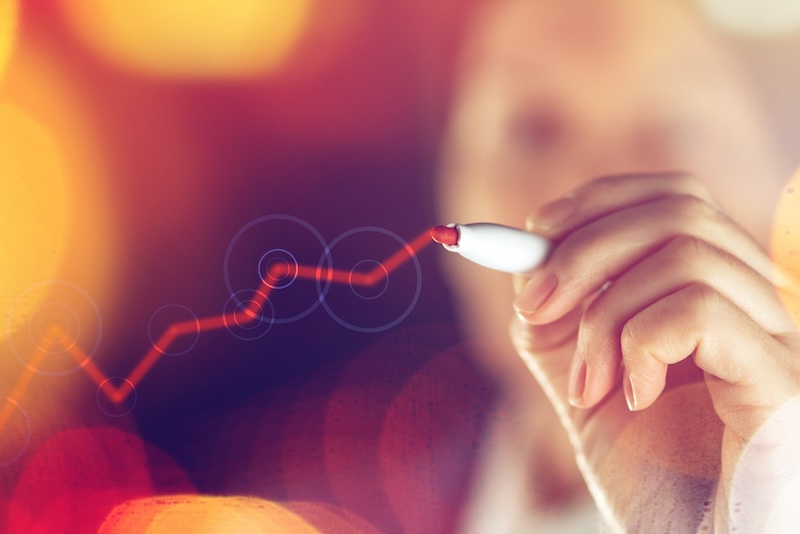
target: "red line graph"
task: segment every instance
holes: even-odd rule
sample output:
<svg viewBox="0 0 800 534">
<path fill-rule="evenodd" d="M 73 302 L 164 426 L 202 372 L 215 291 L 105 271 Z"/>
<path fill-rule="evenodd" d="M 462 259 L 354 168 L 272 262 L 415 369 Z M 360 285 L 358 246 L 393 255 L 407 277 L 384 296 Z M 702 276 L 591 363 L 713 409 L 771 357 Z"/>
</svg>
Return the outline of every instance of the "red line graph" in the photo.
<svg viewBox="0 0 800 534">
<path fill-rule="evenodd" d="M 124 402 L 160 359 L 179 338 L 189 335 L 198 335 L 202 332 L 223 329 L 231 325 L 246 326 L 260 319 L 259 311 L 267 301 L 272 290 L 266 279 L 275 280 L 287 275 L 291 269 L 284 264 L 276 264 L 268 270 L 267 275 L 249 301 L 242 303 L 235 312 L 174 323 L 167 328 L 145 353 L 120 386 L 113 386 L 109 378 L 92 360 L 80 345 L 65 332 L 55 326 L 46 333 L 48 338 L 57 339 L 64 349 L 111 402 L 117 404 Z M 431 243 L 430 230 L 425 230 L 370 271 L 361 273 L 312 266 L 296 265 L 296 279 L 310 280 L 364 287 L 372 286 L 384 280 L 391 273 L 403 265 Z M 38 349 L 8 396 L 13 402 L 5 402 L 0 409 L 0 431 L 4 428 L 14 410 L 14 403 L 23 397 L 46 353 Z"/>
</svg>

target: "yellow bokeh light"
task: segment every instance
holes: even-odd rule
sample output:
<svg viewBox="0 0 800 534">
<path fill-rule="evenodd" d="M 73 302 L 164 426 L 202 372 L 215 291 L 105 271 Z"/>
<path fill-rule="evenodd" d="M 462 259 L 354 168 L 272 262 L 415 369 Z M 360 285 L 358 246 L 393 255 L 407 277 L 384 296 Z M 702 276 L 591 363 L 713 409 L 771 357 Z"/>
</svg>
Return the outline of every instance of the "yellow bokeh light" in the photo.
<svg viewBox="0 0 800 534">
<path fill-rule="evenodd" d="M 11 332 L 16 339 L 27 338 L 33 313 L 41 303 L 58 301 L 66 296 L 54 290 L 54 284 L 41 283 L 49 280 L 67 281 L 81 288 L 103 309 L 104 300 L 110 298 L 115 276 L 114 222 L 107 190 L 103 178 L 109 175 L 103 155 L 103 141 L 96 133 L 91 114 L 68 77 L 68 68 L 51 50 L 20 33 L 19 42 L 0 87 L 0 136 L 0 222 L 3 226 L 0 239 L 0 338 Z M 0 363 L 12 362 L 10 343 L 0 343 Z M 66 301 L 67 306 L 76 306 L 74 302 Z M 88 319 L 79 315 L 78 320 Z"/>
<path fill-rule="evenodd" d="M 785 307 L 792 317 L 796 325 L 800 326 L 800 170 L 798 170 L 785 186 L 779 202 L 773 224 L 771 250 L 773 260 L 780 276 L 778 282 L 778 292 Z"/>
<path fill-rule="evenodd" d="M 4 318 L 13 305 L 16 316 L 8 318 L 10 329 L 18 328 L 44 296 L 41 291 L 27 293 L 25 302 L 14 303 L 18 296 L 35 283 L 55 277 L 64 258 L 69 230 L 66 221 L 70 220 L 70 204 L 67 185 L 56 143 L 48 131 L 20 111 L 8 105 L 0 105 L 0 229 L 0 309 Z M 1 328 L 0 339 L 6 336 L 7 328 Z"/>
<path fill-rule="evenodd" d="M 245 534 L 258 534 L 276 532 L 288 534 L 319 534 L 319 531 L 299 516 L 279 504 L 255 498 L 243 497 L 217 497 L 194 495 L 174 495 L 128 501 L 112 511 L 100 529 L 99 533 L 126 532 L 140 532 L 150 534 L 164 534 L 176 532 L 212 533 L 221 532 L 233 532 Z"/>
<path fill-rule="evenodd" d="M 3 73 L 13 50 L 17 23 L 17 4 L 15 0 L 0 0 L 0 75 Z"/>
<path fill-rule="evenodd" d="M 140 71 L 166 76 L 187 77 L 232 77 L 253 75 L 271 71 L 280 66 L 297 43 L 307 25 L 311 9 L 311 0 L 138 0 L 134 2 L 121 0 L 61 0 L 66 17 L 76 32 L 94 49 L 111 60 Z"/>
</svg>

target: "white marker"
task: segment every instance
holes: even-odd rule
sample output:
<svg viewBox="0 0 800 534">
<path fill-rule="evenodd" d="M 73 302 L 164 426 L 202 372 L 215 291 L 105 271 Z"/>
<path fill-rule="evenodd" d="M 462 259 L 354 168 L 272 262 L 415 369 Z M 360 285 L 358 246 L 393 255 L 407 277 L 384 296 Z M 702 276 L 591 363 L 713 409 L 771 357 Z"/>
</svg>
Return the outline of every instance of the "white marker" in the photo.
<svg viewBox="0 0 800 534">
<path fill-rule="evenodd" d="M 452 224 L 445 226 L 437 226 L 431 230 L 431 238 L 449 251 L 456 252 L 470 261 L 495 270 L 519 274 L 529 273 L 544 262 L 553 245 L 549 240 L 541 236 L 519 229 L 492 223 L 475 223 L 471 224 Z"/>
</svg>

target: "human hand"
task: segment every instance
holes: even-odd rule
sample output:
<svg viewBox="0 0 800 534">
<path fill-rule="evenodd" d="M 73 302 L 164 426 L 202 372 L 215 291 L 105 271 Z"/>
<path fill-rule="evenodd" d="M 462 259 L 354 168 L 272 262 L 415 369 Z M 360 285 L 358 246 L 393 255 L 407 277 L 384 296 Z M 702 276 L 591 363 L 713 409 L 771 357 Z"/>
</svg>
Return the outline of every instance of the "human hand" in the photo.
<svg viewBox="0 0 800 534">
<path fill-rule="evenodd" d="M 780 461 L 800 442 L 787 425 L 766 424 L 800 393 L 800 367 L 795 356 L 800 349 L 800 336 L 775 294 L 774 285 L 784 283 L 774 271 L 768 256 L 751 237 L 725 214 L 699 182 L 681 174 L 617 176 L 595 180 L 541 209 L 529 222 L 530 229 L 553 239 L 557 244 L 548 262 L 534 273 L 515 301 L 518 318 L 512 326 L 512 340 L 547 393 L 575 445 L 578 462 L 595 500 L 611 521 L 631 529 L 644 520 L 683 531 L 714 521 L 716 529 L 735 524 L 756 525 L 764 519 L 771 495 L 767 490 L 746 504 L 744 513 L 732 499 L 744 456 L 751 465 L 745 471 L 757 474 L 758 484 L 768 490 L 787 477 Z M 746 454 L 755 437 L 759 454 Z"/>
</svg>

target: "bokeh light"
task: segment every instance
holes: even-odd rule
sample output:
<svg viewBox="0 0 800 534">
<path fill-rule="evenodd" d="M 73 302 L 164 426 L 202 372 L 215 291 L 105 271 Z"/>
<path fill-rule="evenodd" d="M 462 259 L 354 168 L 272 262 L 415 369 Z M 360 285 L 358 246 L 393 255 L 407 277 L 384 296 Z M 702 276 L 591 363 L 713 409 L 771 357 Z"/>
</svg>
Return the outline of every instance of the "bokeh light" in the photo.
<svg viewBox="0 0 800 534">
<path fill-rule="evenodd" d="M 113 251 L 112 237 L 114 230 L 104 178 L 105 160 L 102 155 L 103 144 L 97 135 L 84 101 L 60 64 L 58 56 L 45 46 L 35 46 L 22 38 L 4 77 L 0 95 L 0 221 L 4 229 L 0 237 L 0 313 L 5 317 L 14 302 L 25 292 L 25 300 L 14 303 L 14 316 L 5 320 L 13 331 L 24 325 L 30 313 L 45 297 L 53 297 L 47 285 L 39 285 L 40 291 L 24 292 L 30 287 L 47 280 L 69 280 L 79 285 L 103 307 L 102 298 L 111 284 Z"/>
<path fill-rule="evenodd" d="M 724 28 L 739 33 L 754 35 L 766 35 L 783 34 L 800 29 L 800 4 L 794 0 L 699 0 L 700 6 L 713 21 Z"/>
<path fill-rule="evenodd" d="M 798 170 L 785 186 L 779 200 L 773 224 L 771 250 L 773 260 L 782 279 L 778 280 L 778 291 L 784 306 L 793 319 L 796 325 L 800 326 L 800 170 Z"/>
<path fill-rule="evenodd" d="M 278 504 L 260 499 L 244 497 L 212 497 L 189 495 L 178 495 L 129 501 L 119 506 L 111 513 L 99 532 L 104 533 L 127 532 L 146 532 L 150 534 L 164 534 L 176 532 L 189 532 L 208 533 L 221 532 L 260 533 L 279 532 L 289 534 L 315 534 L 319 531 L 293 512 Z"/>
<path fill-rule="evenodd" d="M 311 11 L 311 0 L 177 0 L 167 2 L 160 0 L 140 0 L 136 2 L 122 2 L 115 0 L 62 0 L 63 11 L 76 32 L 98 53 L 119 64 L 150 74 L 180 77 L 232 77 L 252 75 L 270 71 L 280 66 L 301 38 Z"/>
<path fill-rule="evenodd" d="M 15 0 L 0 0 L 0 76 L 3 73 L 13 50 L 17 23 L 17 4 Z"/>
<path fill-rule="evenodd" d="M 7 522 L 4 526 L 3 532 L 96 532 L 114 507 L 120 503 L 165 491 L 187 495 L 195 491 L 183 470 L 170 457 L 135 434 L 115 428 L 98 426 L 91 428 L 71 428 L 55 433 L 33 450 L 25 461 L 14 491 Z M 113 532 L 144 532 L 144 530 L 117 530 Z M 159 473 L 149 471 L 152 466 L 158 466 Z"/>
<path fill-rule="evenodd" d="M 66 253 L 70 210 L 69 193 L 56 143 L 52 135 L 39 124 L 18 109 L 8 105 L 0 105 L 0 209 L 0 252 L 0 309 L 5 315 L 20 294 L 37 282 L 54 278 Z M 42 285 L 39 291 L 26 292 L 26 298 L 15 305 L 15 317 L 9 319 L 13 330 L 23 324 L 26 317 L 40 304 L 46 293 L 46 288 Z M 0 340 L 6 336 L 6 328 L 0 330 Z"/>
</svg>

